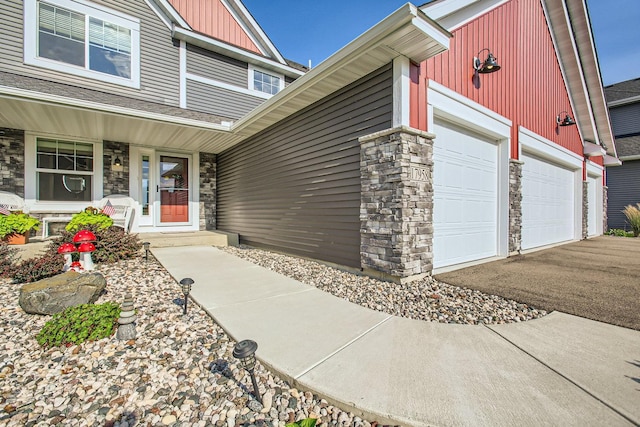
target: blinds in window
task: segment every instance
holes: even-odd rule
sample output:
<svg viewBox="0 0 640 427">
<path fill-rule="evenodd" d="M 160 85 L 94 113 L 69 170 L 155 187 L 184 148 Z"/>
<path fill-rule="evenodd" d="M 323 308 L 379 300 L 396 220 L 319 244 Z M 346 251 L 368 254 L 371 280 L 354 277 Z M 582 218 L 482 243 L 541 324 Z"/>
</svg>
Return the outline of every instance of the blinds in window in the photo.
<svg viewBox="0 0 640 427">
<path fill-rule="evenodd" d="M 39 6 L 39 30 L 73 40 L 84 41 L 85 33 L 85 16 L 81 14 L 76 13 L 41 2 Z"/>
<path fill-rule="evenodd" d="M 130 30 L 96 18 L 90 18 L 89 23 L 89 40 L 92 45 L 101 47 L 123 53 L 130 54 L 131 50 L 131 32 Z"/>
</svg>

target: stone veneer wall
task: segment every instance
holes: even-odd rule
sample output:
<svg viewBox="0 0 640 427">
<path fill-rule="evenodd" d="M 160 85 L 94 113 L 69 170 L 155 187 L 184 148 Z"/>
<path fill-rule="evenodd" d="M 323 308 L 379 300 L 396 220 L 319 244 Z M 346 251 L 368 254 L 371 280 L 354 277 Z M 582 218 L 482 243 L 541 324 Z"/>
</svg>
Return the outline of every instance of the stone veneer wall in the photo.
<svg viewBox="0 0 640 427">
<path fill-rule="evenodd" d="M 199 206 L 199 226 L 200 230 L 216 230 L 216 190 L 217 180 L 216 176 L 217 166 L 216 154 L 204 153 L 200 153 L 199 178 L 199 186 L 200 199 Z"/>
<path fill-rule="evenodd" d="M 107 196 L 115 194 L 120 194 L 129 195 L 129 171 L 130 165 L 129 144 L 110 141 L 103 141 L 103 160 L 104 164 L 103 181 L 103 195 Z M 122 162 L 122 171 L 113 171 L 113 159 L 118 156 Z"/>
<path fill-rule="evenodd" d="M 588 222 L 589 220 L 588 215 L 589 209 L 588 186 L 588 181 L 583 181 L 582 190 L 582 232 L 582 239 L 588 239 Z"/>
<path fill-rule="evenodd" d="M 361 235 L 361 264 L 365 272 L 376 273 L 393 280 L 405 281 L 431 273 L 433 266 L 433 140 L 434 135 L 421 131 L 402 126 L 368 135 L 360 138 L 361 203 L 360 207 Z"/>
<path fill-rule="evenodd" d="M 509 254 L 519 253 L 521 251 L 522 231 L 522 168 L 524 163 L 522 161 L 511 159 L 509 166 Z"/>
<path fill-rule="evenodd" d="M 23 130 L 4 128 L 0 128 L 0 190 L 12 193 L 24 198 L 25 144 L 25 136 Z"/>
<path fill-rule="evenodd" d="M 602 187 L 603 191 L 603 234 L 608 232 L 609 229 L 608 224 L 608 218 L 607 214 L 608 204 L 608 189 L 607 185 Z"/>
</svg>

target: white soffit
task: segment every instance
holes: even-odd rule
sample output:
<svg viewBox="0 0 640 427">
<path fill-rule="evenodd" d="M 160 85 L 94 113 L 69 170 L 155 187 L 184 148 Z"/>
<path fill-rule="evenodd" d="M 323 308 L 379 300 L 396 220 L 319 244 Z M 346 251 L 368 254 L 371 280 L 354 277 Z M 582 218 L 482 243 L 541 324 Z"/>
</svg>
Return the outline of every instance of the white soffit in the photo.
<svg viewBox="0 0 640 427">
<path fill-rule="evenodd" d="M 510 0 L 444 0 L 444 1 L 429 3 L 419 8 L 430 17 L 435 20 L 442 26 L 448 30 L 452 31 L 458 28 L 497 7 L 509 1 Z"/>
</svg>

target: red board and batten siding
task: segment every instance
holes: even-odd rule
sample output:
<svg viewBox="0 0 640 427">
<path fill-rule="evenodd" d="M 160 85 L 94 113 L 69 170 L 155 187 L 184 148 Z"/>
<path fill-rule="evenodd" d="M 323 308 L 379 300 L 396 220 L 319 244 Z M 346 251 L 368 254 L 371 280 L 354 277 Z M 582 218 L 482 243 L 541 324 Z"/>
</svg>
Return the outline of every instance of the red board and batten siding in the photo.
<svg viewBox="0 0 640 427">
<path fill-rule="evenodd" d="M 562 111 L 567 111 L 574 118 L 567 91 L 540 0 L 512 0 L 453 31 L 453 36 L 449 50 L 422 63 L 412 71 L 412 77 L 417 75 L 417 82 L 412 79 L 412 125 L 427 131 L 426 103 L 421 97 L 426 91 L 427 80 L 431 79 L 511 120 L 513 124 L 511 132 L 511 158 L 518 158 L 518 127 L 522 126 L 582 156 L 582 145 L 577 126 L 556 128 L 556 116 Z M 480 87 L 476 88 L 472 82 L 473 75 L 472 60 L 484 48 L 489 48 L 503 68 L 495 73 L 479 75 Z M 481 53 L 481 60 L 486 59 L 487 51 Z"/>
<path fill-rule="evenodd" d="M 222 4 L 220 0 L 168 0 L 180 15 L 195 31 L 261 55 L 263 54 L 245 31 L 238 23 L 226 7 Z"/>
</svg>

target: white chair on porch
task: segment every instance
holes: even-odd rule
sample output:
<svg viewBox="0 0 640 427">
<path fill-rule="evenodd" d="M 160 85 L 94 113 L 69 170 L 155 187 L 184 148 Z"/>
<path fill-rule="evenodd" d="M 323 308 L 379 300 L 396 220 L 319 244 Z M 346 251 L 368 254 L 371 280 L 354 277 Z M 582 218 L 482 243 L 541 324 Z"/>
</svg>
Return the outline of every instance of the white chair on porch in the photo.
<svg viewBox="0 0 640 427">
<path fill-rule="evenodd" d="M 109 200 L 115 211 L 115 212 L 111 217 L 114 222 L 114 226 L 122 227 L 128 234 L 130 230 L 132 223 L 135 203 L 134 199 L 126 195 L 114 194 L 103 198 L 98 205 L 99 209 L 103 209 Z"/>
<path fill-rule="evenodd" d="M 12 212 L 17 211 L 24 211 L 25 205 L 24 199 L 17 195 L 9 192 L 0 191 L 0 207 Z"/>
</svg>

